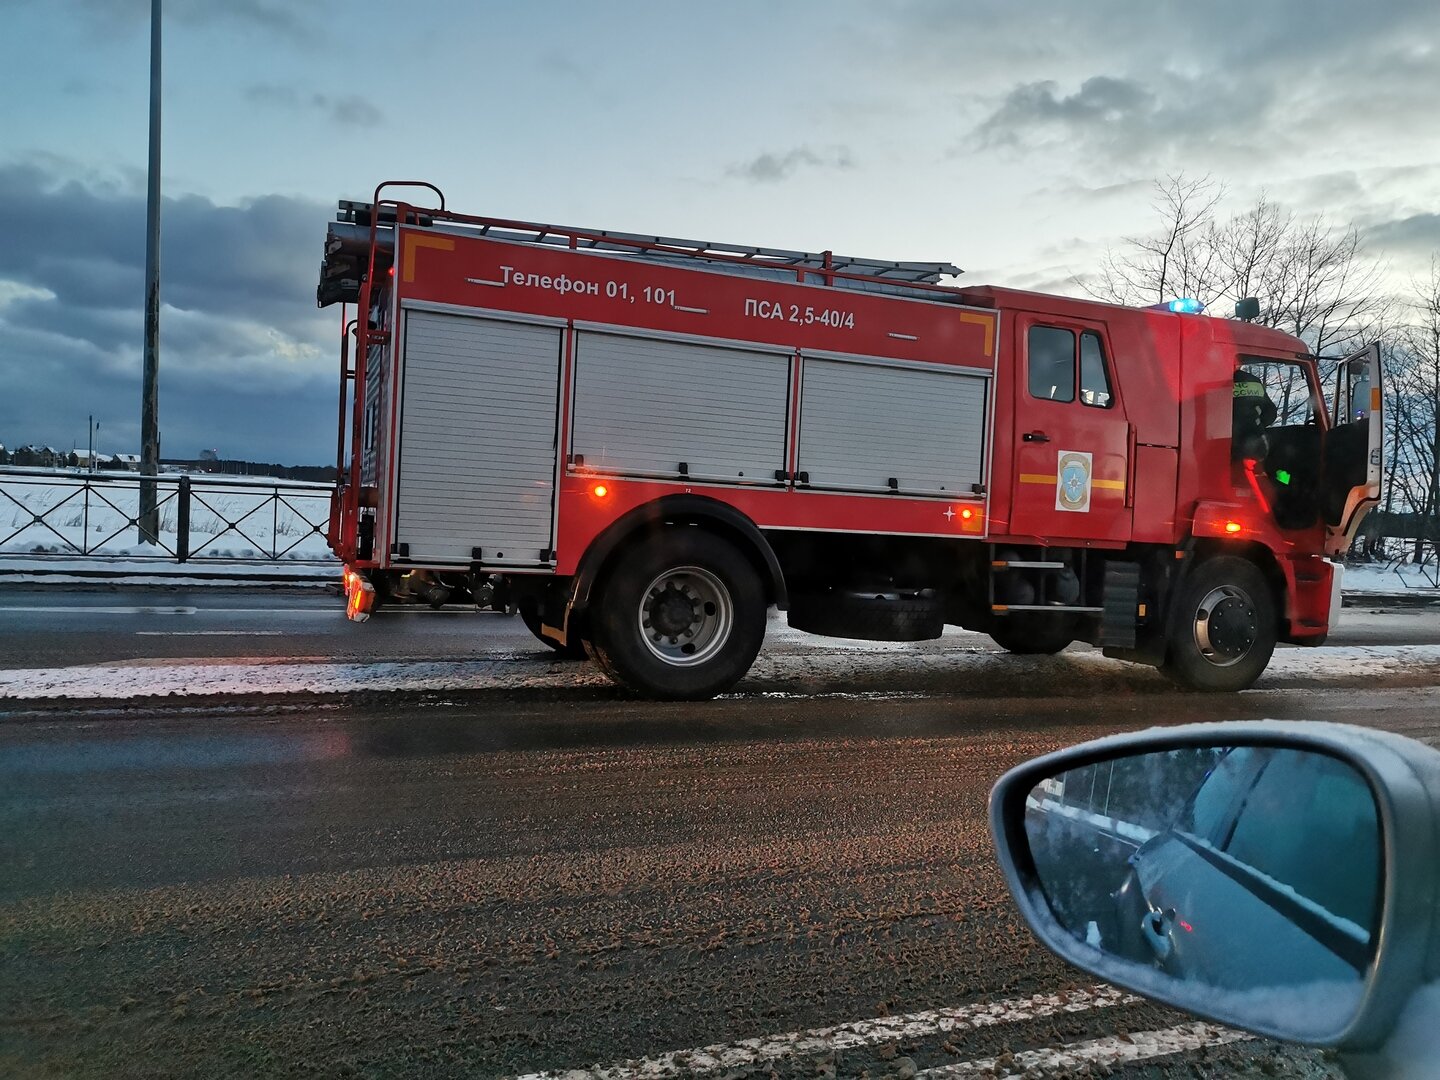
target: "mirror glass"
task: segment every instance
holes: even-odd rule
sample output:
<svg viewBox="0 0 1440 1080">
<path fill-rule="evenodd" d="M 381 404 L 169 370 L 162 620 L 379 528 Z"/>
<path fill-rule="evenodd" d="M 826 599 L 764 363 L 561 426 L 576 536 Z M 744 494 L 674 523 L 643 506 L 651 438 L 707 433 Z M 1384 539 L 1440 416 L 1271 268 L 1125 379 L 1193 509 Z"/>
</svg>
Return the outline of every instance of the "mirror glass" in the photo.
<svg viewBox="0 0 1440 1080">
<path fill-rule="evenodd" d="M 1069 934 L 1107 959 L 1098 969 L 1135 988 L 1244 1026 L 1256 1024 L 1297 1038 L 1324 1039 L 1341 1032 L 1358 1010 L 1373 956 L 1383 898 L 1382 841 L 1378 812 L 1368 782 L 1353 766 L 1335 757 L 1308 750 L 1249 746 L 1205 746 L 1119 757 L 1047 778 L 1029 792 L 1025 805 L 1025 829 L 1039 884 L 1055 918 Z"/>
<path fill-rule="evenodd" d="M 1347 373 L 1349 385 L 1349 405 L 1345 423 L 1365 420 L 1370 414 L 1371 394 L 1370 367 L 1364 359 L 1358 359 L 1348 364 Z"/>
</svg>

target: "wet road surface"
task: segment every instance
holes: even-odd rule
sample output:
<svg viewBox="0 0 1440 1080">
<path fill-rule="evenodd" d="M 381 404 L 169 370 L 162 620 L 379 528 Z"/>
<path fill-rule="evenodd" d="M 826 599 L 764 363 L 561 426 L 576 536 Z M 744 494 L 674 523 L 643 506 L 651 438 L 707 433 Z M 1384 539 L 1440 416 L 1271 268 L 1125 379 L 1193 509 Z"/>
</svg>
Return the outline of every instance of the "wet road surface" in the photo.
<svg viewBox="0 0 1440 1080">
<path fill-rule="evenodd" d="M 497 1076 L 651 1057 L 681 1076 L 696 1070 L 667 1052 L 854 1021 L 1071 991 L 1093 995 L 1096 985 L 1038 947 L 1011 908 L 993 863 L 984 799 L 997 775 L 1025 758 L 1108 732 L 1197 719 L 1273 717 L 1349 720 L 1440 742 L 1440 689 L 1267 690 L 1217 698 L 1163 692 L 1081 697 L 733 698 L 703 704 L 665 705 L 572 696 L 374 704 L 68 711 L 0 722 L 0 1071 L 1 1076 Z M 1170 1029 L 1186 1018 L 1148 1003 L 1094 1000 L 1072 1014 L 1026 1005 L 1001 1023 L 864 1041 L 848 1049 L 796 1052 L 732 1071 L 736 1075 L 896 1077 L 1048 1047 Z M 1248 1041 L 1115 1070 L 1117 1076 L 1328 1075 L 1318 1057 Z"/>
<path fill-rule="evenodd" d="M 542 650 L 517 618 L 453 606 L 437 612 L 421 606 L 389 607 L 364 625 L 346 621 L 341 600 L 326 589 L 289 590 L 212 588 L 46 587 L 0 585 L 0 668 L 31 668 L 163 657 L 282 657 L 356 661 L 470 658 L 508 649 Z M 1331 636 L 1330 645 L 1440 644 L 1440 607 L 1369 602 L 1346 608 L 1340 628 Z M 975 635 L 985 649 L 995 648 L 986 637 Z"/>
</svg>

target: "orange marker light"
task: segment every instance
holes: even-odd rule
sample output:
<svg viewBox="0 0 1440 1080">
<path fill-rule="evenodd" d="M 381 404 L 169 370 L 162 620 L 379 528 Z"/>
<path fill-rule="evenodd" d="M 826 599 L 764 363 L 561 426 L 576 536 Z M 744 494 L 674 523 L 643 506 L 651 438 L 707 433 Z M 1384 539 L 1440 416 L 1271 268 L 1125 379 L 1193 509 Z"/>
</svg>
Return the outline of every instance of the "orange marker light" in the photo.
<svg viewBox="0 0 1440 1080">
<path fill-rule="evenodd" d="M 607 486 L 603 484 L 597 484 L 592 487 L 592 494 L 599 499 L 608 496 L 609 490 Z"/>
<path fill-rule="evenodd" d="M 961 512 L 962 520 L 967 521 L 971 520 L 973 516 L 973 511 L 968 508 L 964 508 Z"/>
<path fill-rule="evenodd" d="M 1224 526 L 1224 529 L 1227 534 L 1234 534 L 1238 533 L 1242 530 L 1242 526 L 1239 522 L 1233 521 L 1227 521 Z"/>
</svg>

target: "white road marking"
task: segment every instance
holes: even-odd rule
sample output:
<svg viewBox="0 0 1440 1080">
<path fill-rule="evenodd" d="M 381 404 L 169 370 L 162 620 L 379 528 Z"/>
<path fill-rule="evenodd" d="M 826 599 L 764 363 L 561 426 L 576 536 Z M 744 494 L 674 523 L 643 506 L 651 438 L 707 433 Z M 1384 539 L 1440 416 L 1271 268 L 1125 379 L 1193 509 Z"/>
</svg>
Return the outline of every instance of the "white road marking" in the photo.
<svg viewBox="0 0 1440 1080">
<path fill-rule="evenodd" d="M 193 630 L 191 631 L 135 631 L 134 636 L 281 636 L 285 635 L 287 631 L 277 630 Z"/>
<path fill-rule="evenodd" d="M 654 1057 L 597 1065 L 587 1068 L 523 1074 L 515 1080 L 654 1080 L 748 1066 L 787 1057 L 817 1054 L 939 1034 L 959 1032 L 1137 1002 L 1143 1000 L 1103 984 L 1088 988 L 992 1002 L 979 1002 L 955 1008 L 871 1019 L 814 1029 L 666 1053 Z"/>
<path fill-rule="evenodd" d="M 0 608 L 0 612 L 62 614 L 76 613 L 93 614 L 155 614 L 192 615 L 197 612 L 197 608 L 192 606 L 6 606 Z"/>
<path fill-rule="evenodd" d="M 1165 1029 L 1104 1038 L 1049 1048 L 1016 1052 L 996 1058 L 981 1059 L 919 1071 L 914 1080 L 960 1080 L 1030 1075 L 1029 1070 L 1060 1071 L 1083 1065 L 1114 1066 L 1214 1046 L 1252 1039 L 1248 1034 L 1211 1024 L 1196 1022 Z"/>
</svg>

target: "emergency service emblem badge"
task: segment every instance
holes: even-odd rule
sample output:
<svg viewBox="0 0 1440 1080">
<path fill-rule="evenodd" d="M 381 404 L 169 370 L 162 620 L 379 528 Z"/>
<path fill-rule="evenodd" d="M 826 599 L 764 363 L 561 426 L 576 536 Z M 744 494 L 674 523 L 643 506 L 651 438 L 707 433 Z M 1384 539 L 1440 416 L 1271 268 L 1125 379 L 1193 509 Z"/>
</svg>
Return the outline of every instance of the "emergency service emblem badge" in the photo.
<svg viewBox="0 0 1440 1080">
<path fill-rule="evenodd" d="M 1086 452 L 1060 451 L 1058 455 L 1056 484 L 1056 510 L 1071 512 L 1088 512 L 1091 498 L 1092 454 Z"/>
</svg>

